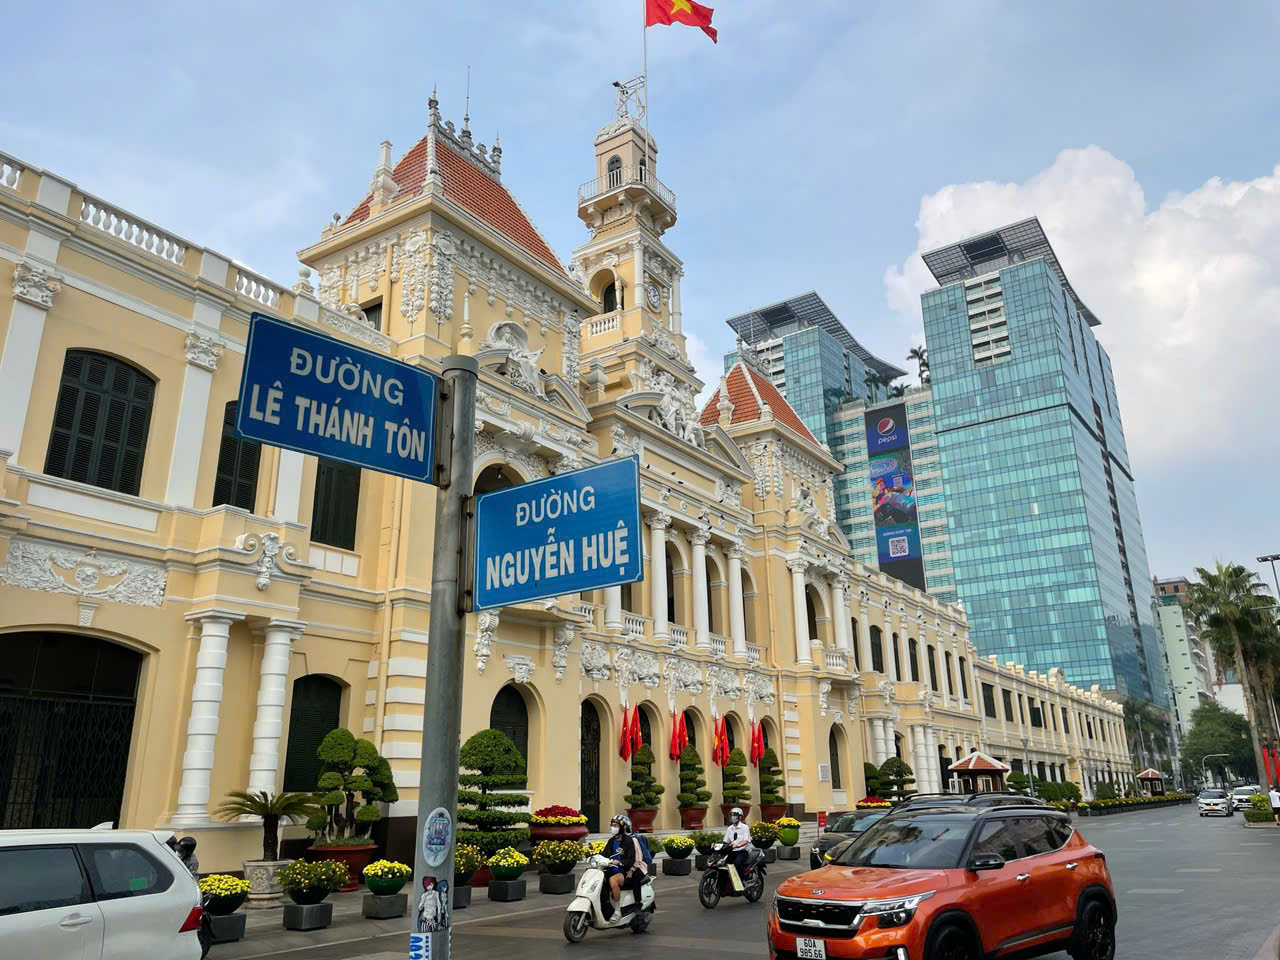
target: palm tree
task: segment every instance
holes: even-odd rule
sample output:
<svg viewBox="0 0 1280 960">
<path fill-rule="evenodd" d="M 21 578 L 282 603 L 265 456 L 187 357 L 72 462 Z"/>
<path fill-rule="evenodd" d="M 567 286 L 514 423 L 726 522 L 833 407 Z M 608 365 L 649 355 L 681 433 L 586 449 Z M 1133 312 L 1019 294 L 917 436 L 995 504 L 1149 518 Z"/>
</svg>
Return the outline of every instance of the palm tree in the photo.
<svg viewBox="0 0 1280 960">
<path fill-rule="evenodd" d="M 890 398 L 900 398 L 904 396 L 906 391 L 905 385 L 897 384 L 888 386 L 887 395 Z"/>
<path fill-rule="evenodd" d="M 869 402 L 874 401 L 876 388 L 883 386 L 888 386 L 888 382 L 880 373 L 873 371 L 868 371 L 865 376 L 864 381 L 867 388 L 867 399 Z"/>
<path fill-rule="evenodd" d="M 1269 721 L 1269 713 L 1255 695 L 1255 684 L 1262 673 L 1270 674 L 1276 649 L 1275 624 L 1264 611 L 1274 611 L 1274 602 L 1257 574 L 1240 565 L 1217 562 L 1214 571 L 1196 567 L 1197 582 L 1188 589 L 1188 610 L 1207 627 L 1204 633 L 1222 660 L 1233 662 L 1239 676 L 1249 717 L 1250 731 L 1258 772 L 1266 770 L 1258 728 Z M 1264 696 L 1272 697 L 1274 687 L 1264 691 Z"/>
<path fill-rule="evenodd" d="M 929 367 L 927 353 L 927 347 L 923 346 L 912 347 L 906 359 L 910 362 L 916 362 L 918 367 L 918 377 L 922 385 L 929 382 Z"/>
<path fill-rule="evenodd" d="M 263 826 L 263 861 L 278 861 L 278 826 L 281 818 L 293 820 L 307 820 L 314 816 L 325 816 L 325 809 L 318 805 L 314 796 L 306 793 L 289 793 L 269 794 L 265 791 L 250 793 L 242 791 L 232 791 L 227 794 L 227 798 L 216 810 L 215 815 L 219 820 L 229 821 L 248 816 L 261 818 Z"/>
<path fill-rule="evenodd" d="M 1157 764 L 1160 754 L 1168 754 L 1168 721 L 1157 709 L 1147 702 L 1134 698 L 1124 701 L 1124 722 L 1131 756 L 1138 752 L 1142 754 L 1141 763 L 1144 767 Z M 1153 760 L 1150 755 L 1155 755 L 1157 759 Z"/>
</svg>

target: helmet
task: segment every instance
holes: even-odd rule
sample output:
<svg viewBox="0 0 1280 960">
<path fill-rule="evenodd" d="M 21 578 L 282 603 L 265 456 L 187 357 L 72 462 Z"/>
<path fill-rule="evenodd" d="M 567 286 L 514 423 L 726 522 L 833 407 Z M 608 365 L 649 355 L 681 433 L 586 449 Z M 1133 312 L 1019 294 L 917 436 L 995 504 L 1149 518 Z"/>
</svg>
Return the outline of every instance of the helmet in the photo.
<svg viewBox="0 0 1280 960">
<path fill-rule="evenodd" d="M 190 854 L 195 848 L 198 842 L 192 837 L 186 836 L 177 841 L 177 846 L 182 853 L 186 854 Z"/>
<path fill-rule="evenodd" d="M 633 828 L 631 819 L 626 814 L 616 814 L 610 822 L 611 826 L 618 825 L 620 833 L 627 835 L 631 833 Z"/>
<path fill-rule="evenodd" d="M 740 818 L 743 816 L 743 812 L 742 808 L 734 806 L 731 811 L 731 815 L 736 816 Z"/>
</svg>

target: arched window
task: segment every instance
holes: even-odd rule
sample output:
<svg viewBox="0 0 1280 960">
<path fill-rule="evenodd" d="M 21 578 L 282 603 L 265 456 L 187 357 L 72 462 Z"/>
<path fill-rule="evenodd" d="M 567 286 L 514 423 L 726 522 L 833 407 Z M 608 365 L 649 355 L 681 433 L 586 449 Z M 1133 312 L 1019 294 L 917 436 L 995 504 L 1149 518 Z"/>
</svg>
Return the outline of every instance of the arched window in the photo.
<svg viewBox="0 0 1280 960">
<path fill-rule="evenodd" d="M 653 741 L 652 732 L 651 721 L 647 710 L 637 707 L 640 717 L 640 724 L 643 743 L 649 746 L 656 754 L 659 753 Z"/>
<path fill-rule="evenodd" d="M 885 673 L 884 652 L 882 638 L 882 630 L 877 626 L 873 624 L 870 628 L 871 660 L 872 658 L 871 668 L 872 672 Z"/>
<path fill-rule="evenodd" d="M 614 155 L 609 160 L 607 164 L 607 174 L 608 184 L 610 188 L 620 186 L 622 182 L 622 161 L 620 156 Z"/>
<path fill-rule="evenodd" d="M 647 182 L 647 158 L 642 157 L 639 163 L 639 173 L 641 182 Z"/>
<path fill-rule="evenodd" d="M 806 617 L 808 634 L 806 640 L 811 641 L 818 637 L 816 608 L 811 591 L 806 591 Z"/>
<path fill-rule="evenodd" d="M 293 683 L 283 783 L 285 792 L 315 792 L 321 769 L 321 762 L 315 754 L 323 739 L 328 733 L 341 725 L 340 718 L 342 687 L 338 682 L 322 675 L 308 675 L 299 678 Z"/>
<path fill-rule="evenodd" d="M 961 684 L 962 696 L 965 700 L 969 700 L 969 689 L 967 683 L 967 663 L 964 657 L 958 657 L 960 684 Z M 1053 715 L 1054 730 L 1057 730 L 1056 711 Z"/>
<path fill-rule="evenodd" d="M 350 464 L 324 458 L 317 458 L 317 470 L 313 504 L 311 541 L 349 550 L 354 550 L 359 501 L 361 472 L 360 468 Z"/>
<path fill-rule="evenodd" d="M 521 768 L 520 772 L 527 770 L 528 751 L 528 711 L 524 698 L 514 686 L 508 684 L 501 689 L 495 697 L 491 709 L 489 727 L 507 735 L 513 742 L 525 761 Z"/>
<path fill-rule="evenodd" d="M 955 696 L 955 687 L 952 670 L 953 670 L 953 658 L 950 651 L 944 651 L 944 660 L 947 686 L 949 695 Z"/>
<path fill-rule="evenodd" d="M 70 350 L 66 353 L 44 470 L 49 475 L 81 482 L 132 495 L 138 494 L 156 382 L 140 370 L 116 358 L 90 351 Z"/>
<path fill-rule="evenodd" d="M 908 642 L 908 646 L 910 677 L 913 682 L 920 682 L 919 656 L 918 653 L 918 643 L 916 639 L 910 638 Z"/>
<path fill-rule="evenodd" d="M 719 592 L 713 592 L 711 585 L 718 580 L 718 573 L 717 569 L 711 560 L 707 559 L 705 563 L 705 572 L 707 587 L 707 618 L 708 628 L 711 633 L 723 636 L 728 632 L 725 627 L 723 610 L 722 606 L 717 600 Z"/>
<path fill-rule="evenodd" d="M 893 633 L 891 639 L 892 653 L 894 672 L 894 676 L 900 680 L 902 676 L 902 668 L 900 650 L 900 643 L 898 634 Z"/>
<path fill-rule="evenodd" d="M 220 447 L 215 477 L 212 506 L 227 504 L 253 512 L 255 506 L 261 446 L 258 442 L 242 438 L 236 433 L 235 426 L 238 404 L 235 400 L 225 405 Z"/>
<path fill-rule="evenodd" d="M 833 791 L 843 789 L 839 747 L 835 726 L 829 730 L 828 745 L 831 773 L 831 783 Z"/>
<path fill-rule="evenodd" d="M 674 573 L 674 548 L 668 543 L 665 550 L 665 570 L 667 589 L 667 605 L 666 618 L 668 623 L 680 623 L 676 614 L 677 609 Z"/>
<path fill-rule="evenodd" d="M 690 746 L 697 747 L 697 727 L 695 715 L 686 710 L 683 714 L 683 718 L 686 726 L 686 731 Z"/>
<path fill-rule="evenodd" d="M 632 584 L 628 583 L 621 586 L 621 605 L 623 610 L 628 612 L 635 613 L 632 588 Z"/>
<path fill-rule="evenodd" d="M 939 685 L 937 671 L 935 649 L 933 645 L 927 645 L 927 656 L 929 676 L 931 688 L 935 692 L 939 692 Z"/>
<path fill-rule="evenodd" d="M 616 282 L 612 282 L 604 288 L 602 295 L 602 312 L 607 313 L 616 311 L 619 307 L 618 302 Z"/>
<path fill-rule="evenodd" d="M 851 617 L 850 622 L 850 635 L 853 648 L 855 666 L 860 672 L 863 667 L 861 660 L 861 646 L 859 632 L 859 625 L 857 619 Z"/>
</svg>

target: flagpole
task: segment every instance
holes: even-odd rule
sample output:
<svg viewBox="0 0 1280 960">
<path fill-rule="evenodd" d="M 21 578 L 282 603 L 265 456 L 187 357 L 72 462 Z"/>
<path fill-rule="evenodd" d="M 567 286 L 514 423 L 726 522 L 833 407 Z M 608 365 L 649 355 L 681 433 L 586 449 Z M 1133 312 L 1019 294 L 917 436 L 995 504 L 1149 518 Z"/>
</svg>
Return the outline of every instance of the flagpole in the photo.
<svg viewBox="0 0 1280 960">
<path fill-rule="evenodd" d="M 647 69 L 647 0 L 641 0 L 642 10 L 642 26 L 643 66 L 645 97 L 645 120 L 644 153 L 642 181 L 646 183 L 650 172 L 648 170 L 649 136 L 649 93 Z M 643 291 L 644 281 L 643 277 L 637 277 L 638 290 Z"/>
</svg>

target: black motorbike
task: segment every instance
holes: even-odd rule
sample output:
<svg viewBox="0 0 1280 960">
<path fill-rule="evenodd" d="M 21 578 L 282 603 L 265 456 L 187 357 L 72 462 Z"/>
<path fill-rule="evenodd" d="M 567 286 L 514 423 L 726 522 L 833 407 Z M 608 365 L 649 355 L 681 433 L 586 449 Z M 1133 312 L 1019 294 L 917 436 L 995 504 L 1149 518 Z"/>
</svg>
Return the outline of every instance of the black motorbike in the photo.
<svg viewBox="0 0 1280 960">
<path fill-rule="evenodd" d="M 728 843 L 720 842 L 713 845 L 712 852 L 708 855 L 707 866 L 699 883 L 698 894 L 700 903 L 707 909 L 714 909 L 723 896 L 742 896 L 752 903 L 759 901 L 764 893 L 766 868 L 765 856 L 762 851 L 752 848 L 746 864 L 738 869 L 741 889 L 734 885 L 729 859 L 732 849 Z"/>
</svg>

